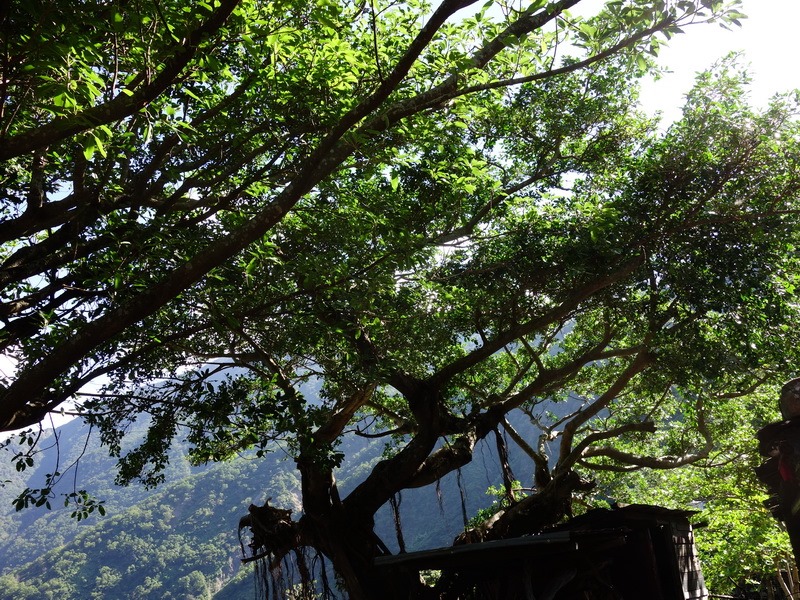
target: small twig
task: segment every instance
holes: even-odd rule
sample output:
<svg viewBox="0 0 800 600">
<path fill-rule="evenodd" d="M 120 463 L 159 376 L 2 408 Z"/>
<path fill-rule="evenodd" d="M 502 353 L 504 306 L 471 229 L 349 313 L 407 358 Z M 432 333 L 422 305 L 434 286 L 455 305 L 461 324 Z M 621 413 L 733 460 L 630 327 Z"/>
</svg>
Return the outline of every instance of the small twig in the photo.
<svg viewBox="0 0 800 600">
<path fill-rule="evenodd" d="M 374 4 L 374 0 L 370 0 L 370 8 L 371 6 L 370 19 L 372 32 L 374 53 L 375 55 L 375 60 L 378 76 L 381 83 L 383 84 L 384 78 L 380 62 L 379 50 L 377 36 L 377 29 L 376 25 L 377 17 Z"/>
</svg>

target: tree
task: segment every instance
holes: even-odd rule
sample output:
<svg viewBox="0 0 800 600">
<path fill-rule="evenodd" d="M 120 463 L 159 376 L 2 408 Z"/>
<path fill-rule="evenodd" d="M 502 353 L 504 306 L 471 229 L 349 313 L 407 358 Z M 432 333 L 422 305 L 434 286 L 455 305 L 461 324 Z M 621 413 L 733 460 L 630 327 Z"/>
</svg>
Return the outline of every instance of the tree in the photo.
<svg viewBox="0 0 800 600">
<path fill-rule="evenodd" d="M 170 442 L 179 433 L 191 440 L 196 461 L 220 460 L 252 446 L 265 453 L 276 440 L 295 457 L 301 479 L 303 514 L 297 521 L 279 507 L 253 507 L 245 520 L 255 532 L 254 552 L 275 563 L 308 547 L 329 556 L 353 598 L 375 596 L 379 587 L 371 559 L 387 550 L 372 532 L 373 514 L 403 489 L 429 485 L 468 462 L 477 441 L 512 428 L 504 417 L 518 408 L 531 412 L 546 435 L 537 445 L 520 440 L 535 462 L 536 492 L 510 505 L 468 537 L 492 540 L 534 530 L 565 517 L 572 495 L 591 486 L 582 473 L 609 465 L 661 468 L 685 465 L 708 457 L 720 432 L 714 412 L 734 398 L 787 377 L 796 356 L 796 286 L 797 134 L 794 103 L 780 97 L 762 114 L 747 107 L 742 74 L 726 64 L 701 78 L 681 121 L 663 135 L 635 109 L 635 80 L 650 68 L 646 55 L 691 22 L 738 23 L 737 2 L 612 2 L 590 19 L 568 13 L 579 0 L 537 1 L 522 10 L 499 3 L 454 15 L 472 2 L 446 0 L 434 10 L 424 4 L 238 1 L 212 3 L 152 2 L 67 6 L 37 2 L 4 8 L 2 133 L 6 199 L 2 225 L 3 345 L 18 367 L 3 383 L 0 422 L 5 430 L 29 426 L 77 394 L 80 411 L 120 460 L 120 481 L 159 482 Z M 387 456 L 343 499 L 335 484 L 339 440 L 350 434 L 386 437 Z M 124 426 L 144 412 L 153 420 L 141 445 L 123 454 Z M 53 485 L 26 491 L 19 504 L 45 503 Z M 321 386 L 318 399 L 301 393 L 310 384 Z"/>
</svg>

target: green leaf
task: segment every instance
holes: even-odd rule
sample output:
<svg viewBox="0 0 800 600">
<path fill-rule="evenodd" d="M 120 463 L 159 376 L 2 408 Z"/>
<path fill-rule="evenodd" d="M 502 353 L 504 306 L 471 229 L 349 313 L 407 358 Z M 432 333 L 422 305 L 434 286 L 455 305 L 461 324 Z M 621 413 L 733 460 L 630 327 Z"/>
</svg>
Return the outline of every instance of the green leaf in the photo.
<svg viewBox="0 0 800 600">
<path fill-rule="evenodd" d="M 97 135 L 93 132 L 90 132 L 97 150 L 103 158 L 108 157 L 103 143 Z"/>
</svg>

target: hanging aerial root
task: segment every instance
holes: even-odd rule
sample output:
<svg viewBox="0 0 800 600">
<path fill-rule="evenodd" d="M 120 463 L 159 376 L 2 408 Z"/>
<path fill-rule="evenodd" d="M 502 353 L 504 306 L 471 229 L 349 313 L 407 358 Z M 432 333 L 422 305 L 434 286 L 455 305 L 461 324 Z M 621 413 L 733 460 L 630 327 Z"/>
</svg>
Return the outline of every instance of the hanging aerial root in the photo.
<svg viewBox="0 0 800 600">
<path fill-rule="evenodd" d="M 269 506 L 269 498 L 262 507 L 251 504 L 246 515 L 241 518 L 239 524 L 239 536 L 243 554 L 243 562 L 247 563 L 273 555 L 273 560 L 269 568 L 276 567 L 284 555 L 297 546 L 297 525 L 291 519 L 292 511 Z M 249 557 L 241 540 L 242 530 L 249 527 L 253 538 L 247 546 L 250 550 Z"/>
<path fill-rule="evenodd" d="M 291 520 L 292 511 L 269 506 L 269 498 L 263 506 L 250 505 L 248 512 L 239 522 L 239 538 L 243 556 L 242 563 L 255 562 L 257 597 L 275 600 L 291 597 L 300 600 L 314 600 L 334 597 L 328 578 L 327 566 L 321 553 L 308 547 L 302 543 L 299 524 Z M 241 536 L 244 529 L 250 529 L 251 540 L 246 545 Z"/>
<path fill-rule="evenodd" d="M 406 553 L 406 548 L 401 524 L 399 508 L 402 501 L 402 494 L 399 492 L 390 498 L 390 505 L 394 521 L 396 536 L 400 553 Z"/>
</svg>

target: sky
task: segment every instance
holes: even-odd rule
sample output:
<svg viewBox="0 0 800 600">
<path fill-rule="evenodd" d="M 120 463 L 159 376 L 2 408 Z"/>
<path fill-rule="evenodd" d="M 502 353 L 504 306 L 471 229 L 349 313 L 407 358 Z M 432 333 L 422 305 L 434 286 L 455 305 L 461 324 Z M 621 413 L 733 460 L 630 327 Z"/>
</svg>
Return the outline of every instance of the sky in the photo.
<svg viewBox="0 0 800 600">
<path fill-rule="evenodd" d="M 800 0 L 743 0 L 741 11 L 749 17 L 742 20 L 742 28 L 734 27 L 728 32 L 717 24 L 689 26 L 685 34 L 674 37 L 668 46 L 661 51 L 658 62 L 672 71 L 659 81 L 646 83 L 643 87 L 641 101 L 647 112 L 662 111 L 664 121 L 671 122 L 679 116 L 685 94 L 691 89 L 696 73 L 707 68 L 731 51 L 743 51 L 746 63 L 750 64 L 753 77 L 752 100 L 758 106 L 763 106 L 774 93 L 800 89 L 800 29 Z"/>
</svg>

